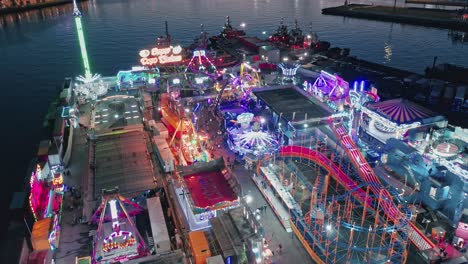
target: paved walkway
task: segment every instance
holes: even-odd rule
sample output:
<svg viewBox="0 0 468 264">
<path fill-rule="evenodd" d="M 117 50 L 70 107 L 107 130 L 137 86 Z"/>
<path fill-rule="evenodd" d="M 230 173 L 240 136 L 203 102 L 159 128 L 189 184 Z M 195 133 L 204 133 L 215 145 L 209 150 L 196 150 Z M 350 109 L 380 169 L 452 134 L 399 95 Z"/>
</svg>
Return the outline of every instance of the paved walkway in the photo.
<svg viewBox="0 0 468 264">
<path fill-rule="evenodd" d="M 269 259 L 274 263 L 302 263 L 300 264 L 314 263 L 294 233 L 288 233 L 276 215 L 273 209 L 269 206 L 268 206 L 266 210 L 261 212 L 261 218 L 259 222 L 263 225 L 265 232 L 265 238 L 267 239 L 269 248 L 276 253 L 274 256 Z M 277 203 L 268 203 L 252 179 L 253 172 L 245 169 L 243 166 L 238 165 L 234 167 L 235 174 L 242 187 L 244 195 L 251 195 L 253 199 L 250 205 L 254 210 L 266 204 L 268 205 L 275 204 Z M 277 250 L 280 243 L 282 246 L 282 254 L 279 254 Z"/>
<path fill-rule="evenodd" d="M 264 181 L 262 176 L 259 175 L 255 176 L 251 176 L 253 181 L 257 186 L 275 214 L 287 232 L 289 233 L 293 232 L 289 221 L 290 217 L 288 211 L 284 207 L 279 199 L 275 195 L 268 185 Z M 252 173 L 250 174 L 257 175 Z"/>
<path fill-rule="evenodd" d="M 64 176 L 64 183 L 69 188 L 74 187 L 74 196 L 70 190 L 65 193 L 61 225 L 61 237 L 59 243 L 59 248 L 55 255 L 55 261 L 59 264 L 64 264 L 75 263 L 75 256 L 89 256 L 92 251 L 92 238 L 90 235 L 91 226 L 86 224 L 80 224 L 79 221 L 82 216 L 83 208 L 83 180 L 87 179 L 88 167 L 88 146 L 86 140 L 86 134 L 85 130 L 79 128 L 74 130 L 73 141 L 73 148 L 71 158 L 68 169 L 70 174 Z"/>
</svg>

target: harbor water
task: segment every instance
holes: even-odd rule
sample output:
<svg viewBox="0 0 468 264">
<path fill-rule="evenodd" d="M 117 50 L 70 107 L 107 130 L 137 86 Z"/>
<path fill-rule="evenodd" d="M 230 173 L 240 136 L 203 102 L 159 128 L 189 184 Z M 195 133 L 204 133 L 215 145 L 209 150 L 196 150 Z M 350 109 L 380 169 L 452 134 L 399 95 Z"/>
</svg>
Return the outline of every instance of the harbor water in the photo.
<svg viewBox="0 0 468 264">
<path fill-rule="evenodd" d="M 92 0 L 80 3 L 80 7 L 92 72 L 104 75 L 115 75 L 119 69 L 127 69 L 138 63 L 139 49 L 150 48 L 155 42 L 156 37 L 164 32 L 164 21 L 168 20 L 170 33 L 175 41 L 185 45 L 190 43 L 200 31 L 200 23 L 212 35 L 221 31 L 225 15 L 230 15 L 234 26 L 244 23 L 247 34 L 266 37 L 276 29 L 282 17 L 289 26 L 296 18 L 306 34 L 311 29 L 323 40 L 330 41 L 332 46 L 347 47 L 351 49 L 351 54 L 367 60 L 421 73 L 432 63 L 434 56 L 438 56 L 438 63 L 446 62 L 468 67 L 468 43 L 461 43 L 450 38 L 448 30 L 367 20 L 321 15 L 321 8 L 344 4 L 344 0 L 177 0 Z M 1 121 L 1 138 L 3 183 L 0 187 L 0 208 L 3 212 L 8 206 L 12 192 L 21 190 L 29 163 L 37 151 L 39 140 L 48 138 L 42 127 L 43 119 L 64 78 L 68 76 L 76 76 L 83 73 L 74 21 L 72 17 L 72 4 L 25 12 L 0 16 L 0 82 L 2 101 L 0 105 Z M 393 0 L 360 1 L 369 4 L 393 4 Z M 2 221 L 1 226 L 6 227 Z"/>
</svg>

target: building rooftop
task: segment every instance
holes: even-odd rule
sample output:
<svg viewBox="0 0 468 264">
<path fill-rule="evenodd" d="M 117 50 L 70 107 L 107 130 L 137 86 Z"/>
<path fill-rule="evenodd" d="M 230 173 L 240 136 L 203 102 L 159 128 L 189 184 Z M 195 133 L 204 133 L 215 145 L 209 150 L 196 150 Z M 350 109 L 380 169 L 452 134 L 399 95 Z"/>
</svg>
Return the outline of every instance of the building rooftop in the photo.
<svg viewBox="0 0 468 264">
<path fill-rule="evenodd" d="M 99 137 L 95 145 L 95 158 L 96 162 L 95 175 L 95 197 L 100 197 L 102 189 L 111 189 L 115 187 L 119 188 L 121 194 L 127 196 L 153 188 L 155 185 L 153 179 L 153 167 L 147 146 L 147 137 L 144 132 L 135 131 L 117 135 Z"/>
<path fill-rule="evenodd" d="M 186 175 L 183 178 L 189 190 L 195 206 L 199 208 L 203 208 L 212 207 L 222 203 L 231 202 L 235 201 L 237 197 L 227 181 L 221 171 L 204 171 Z"/>
<path fill-rule="evenodd" d="M 97 134 L 105 133 L 107 131 L 130 126 L 142 126 L 142 118 L 137 99 L 131 96 L 123 95 L 116 95 L 107 97 L 96 102 L 95 109 L 93 115 L 94 127 Z"/>
<path fill-rule="evenodd" d="M 282 88 L 265 90 L 261 89 L 257 89 L 252 92 L 271 109 L 279 115 L 282 114 L 282 118 L 287 122 L 291 122 L 292 124 L 302 122 L 306 119 L 312 123 L 320 121 L 329 116 L 331 114 L 301 93 L 294 87 Z"/>
<path fill-rule="evenodd" d="M 374 103 L 370 103 L 366 105 L 367 108 L 377 113 L 387 119 L 398 124 L 410 124 L 415 122 L 428 123 L 426 122 L 422 122 L 426 119 L 431 119 L 439 116 L 438 120 L 433 121 L 440 121 L 444 118 L 431 110 L 410 101 L 402 98 L 393 99 Z"/>
</svg>

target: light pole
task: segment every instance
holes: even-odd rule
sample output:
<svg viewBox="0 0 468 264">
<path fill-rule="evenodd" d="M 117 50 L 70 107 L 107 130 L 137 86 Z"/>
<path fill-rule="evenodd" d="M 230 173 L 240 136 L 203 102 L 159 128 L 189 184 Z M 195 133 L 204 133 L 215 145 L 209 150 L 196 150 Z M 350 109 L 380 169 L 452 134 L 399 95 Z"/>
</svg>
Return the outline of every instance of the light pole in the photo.
<svg viewBox="0 0 468 264">
<path fill-rule="evenodd" d="M 427 224 L 425 225 L 425 229 L 424 230 L 427 235 L 427 229 L 430 222 L 431 224 L 431 220 L 424 218 L 422 222 L 423 223 Z"/>
<path fill-rule="evenodd" d="M 262 117 L 260 121 L 262 126 L 262 132 L 264 129 L 265 118 Z"/>
</svg>

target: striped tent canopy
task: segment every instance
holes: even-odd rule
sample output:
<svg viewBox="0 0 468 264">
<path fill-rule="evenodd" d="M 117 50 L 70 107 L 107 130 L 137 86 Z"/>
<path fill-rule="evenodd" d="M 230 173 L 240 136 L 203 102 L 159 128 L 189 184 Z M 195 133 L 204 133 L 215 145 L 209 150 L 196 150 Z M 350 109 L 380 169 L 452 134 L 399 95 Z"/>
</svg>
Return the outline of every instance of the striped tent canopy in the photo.
<svg viewBox="0 0 468 264">
<path fill-rule="evenodd" d="M 402 98 L 398 98 L 370 104 L 365 107 L 375 112 L 389 120 L 398 124 L 410 124 L 428 118 L 434 117 L 438 115 L 438 114 L 432 111 L 417 104 Z"/>
</svg>

